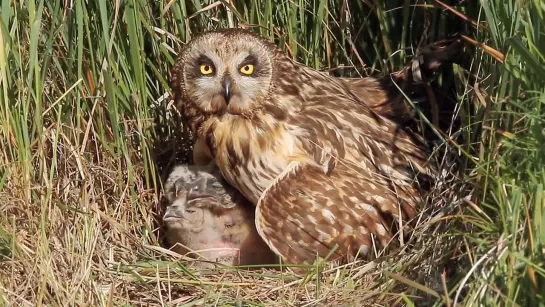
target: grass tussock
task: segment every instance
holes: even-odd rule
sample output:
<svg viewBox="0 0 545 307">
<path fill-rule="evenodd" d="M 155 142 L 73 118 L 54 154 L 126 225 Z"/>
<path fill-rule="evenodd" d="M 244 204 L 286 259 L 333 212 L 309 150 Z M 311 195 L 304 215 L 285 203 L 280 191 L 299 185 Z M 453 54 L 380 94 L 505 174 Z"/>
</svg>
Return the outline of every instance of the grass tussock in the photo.
<svg viewBox="0 0 545 307">
<path fill-rule="evenodd" d="M 478 305 L 538 306 L 545 303 L 545 152 L 541 149 L 545 141 L 545 33 L 545 9 L 540 1 L 495 0 L 491 1 L 325 1 L 127 1 L 0 0 L 0 297 L 3 305 L 68 305 L 289 306 Z M 423 211 L 414 234 L 400 251 L 369 262 L 357 262 L 344 266 L 318 266 L 305 277 L 271 269 L 252 271 L 230 268 L 200 271 L 161 246 L 162 181 L 173 164 L 186 161 L 191 147 L 190 137 L 170 103 L 168 73 L 182 44 L 202 30 L 230 26 L 253 26 L 301 63 L 342 76 L 357 76 L 376 71 L 386 73 L 398 70 L 411 60 L 418 47 L 460 32 L 472 39 L 464 59 L 433 84 L 449 99 L 437 103 L 455 105 L 456 126 L 445 129 L 437 142 L 436 158 L 447 176 L 437 182 L 428 207 Z"/>
</svg>

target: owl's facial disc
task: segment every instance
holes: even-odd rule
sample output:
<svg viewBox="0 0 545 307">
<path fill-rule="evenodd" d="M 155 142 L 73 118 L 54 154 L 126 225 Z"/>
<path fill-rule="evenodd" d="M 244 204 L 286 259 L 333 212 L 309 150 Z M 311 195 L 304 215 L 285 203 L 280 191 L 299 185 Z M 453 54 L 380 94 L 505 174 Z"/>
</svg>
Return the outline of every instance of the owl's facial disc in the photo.
<svg viewBox="0 0 545 307">
<path fill-rule="evenodd" d="M 264 102 L 271 86 L 273 57 L 268 48 L 254 38 L 233 39 L 224 33 L 219 32 L 206 34 L 191 42 L 186 51 L 186 57 L 184 71 L 184 78 L 186 94 L 191 102 L 205 113 L 220 115 L 229 114 L 243 116 L 248 116 Z"/>
</svg>

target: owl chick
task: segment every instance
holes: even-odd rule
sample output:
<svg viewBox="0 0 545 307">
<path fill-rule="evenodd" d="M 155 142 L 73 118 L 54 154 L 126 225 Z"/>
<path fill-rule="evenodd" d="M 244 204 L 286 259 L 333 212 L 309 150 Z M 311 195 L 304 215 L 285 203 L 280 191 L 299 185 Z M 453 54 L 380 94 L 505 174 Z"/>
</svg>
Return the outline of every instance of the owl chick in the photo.
<svg viewBox="0 0 545 307">
<path fill-rule="evenodd" d="M 169 202 L 163 217 L 169 243 L 174 245 L 173 250 L 181 254 L 189 253 L 195 256 L 194 252 L 208 260 L 228 265 L 248 265 L 271 264 L 276 263 L 275 255 L 259 236 L 255 228 L 253 206 L 247 202 L 245 198 L 222 179 L 218 171 L 211 168 L 185 165 L 177 165 L 170 174 L 165 185 L 166 196 Z M 200 266 L 208 266 L 205 262 Z"/>
<path fill-rule="evenodd" d="M 424 198 L 420 187 L 432 177 L 435 170 L 427 165 L 428 151 L 421 138 L 402 129 L 394 122 L 379 115 L 370 109 L 369 97 L 358 97 L 345 82 L 293 61 L 267 40 L 253 32 L 240 29 L 228 29 L 201 33 L 186 44 L 173 71 L 172 78 L 175 100 L 197 140 L 194 149 L 194 162 L 203 163 L 212 159 L 228 182 L 245 196 L 256 208 L 255 220 L 258 233 L 272 250 L 290 263 L 312 263 L 317 257 L 325 257 L 337 246 L 330 259 L 349 260 L 356 256 L 367 256 L 372 246 L 384 248 L 395 242 L 394 235 L 415 216 Z"/>
</svg>

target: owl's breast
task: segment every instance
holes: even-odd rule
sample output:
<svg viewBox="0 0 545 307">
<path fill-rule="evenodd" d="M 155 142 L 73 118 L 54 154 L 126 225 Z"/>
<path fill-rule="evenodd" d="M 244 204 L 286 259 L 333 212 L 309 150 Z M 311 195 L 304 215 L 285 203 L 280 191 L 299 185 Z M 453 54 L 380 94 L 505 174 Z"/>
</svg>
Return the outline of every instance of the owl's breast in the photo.
<svg viewBox="0 0 545 307">
<path fill-rule="evenodd" d="M 269 125 L 263 124 L 269 118 L 262 118 L 260 126 L 251 121 L 244 121 L 239 119 L 235 121 L 225 121 L 217 123 L 213 130 L 214 142 L 215 162 L 225 179 L 239 190 L 252 204 L 256 205 L 261 195 L 286 168 L 291 161 L 300 161 L 309 160 L 308 155 L 303 152 L 299 139 L 291 133 L 287 127 L 280 123 L 271 121 Z"/>
</svg>

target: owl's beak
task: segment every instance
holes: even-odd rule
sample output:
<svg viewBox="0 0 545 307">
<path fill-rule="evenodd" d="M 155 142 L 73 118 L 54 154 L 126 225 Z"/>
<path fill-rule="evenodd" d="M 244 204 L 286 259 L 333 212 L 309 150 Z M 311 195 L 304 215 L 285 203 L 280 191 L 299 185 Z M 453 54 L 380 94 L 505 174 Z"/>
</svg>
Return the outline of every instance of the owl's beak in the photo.
<svg viewBox="0 0 545 307">
<path fill-rule="evenodd" d="M 163 222 L 174 222 L 179 220 L 183 218 L 183 209 L 187 203 L 184 199 L 178 199 L 168 206 L 167 206 L 165 214 L 163 216 Z"/>
<path fill-rule="evenodd" d="M 166 212 L 163 217 L 163 221 L 166 222 L 173 222 L 178 220 L 181 219 L 181 216 L 175 212 L 172 212 L 175 210 L 169 207 L 168 207 Z"/>
<path fill-rule="evenodd" d="M 224 79 L 223 77 L 222 85 L 224 89 L 224 96 L 226 104 L 229 104 L 232 92 L 231 89 L 231 80 L 232 82 L 230 75 L 225 75 Z"/>
</svg>

